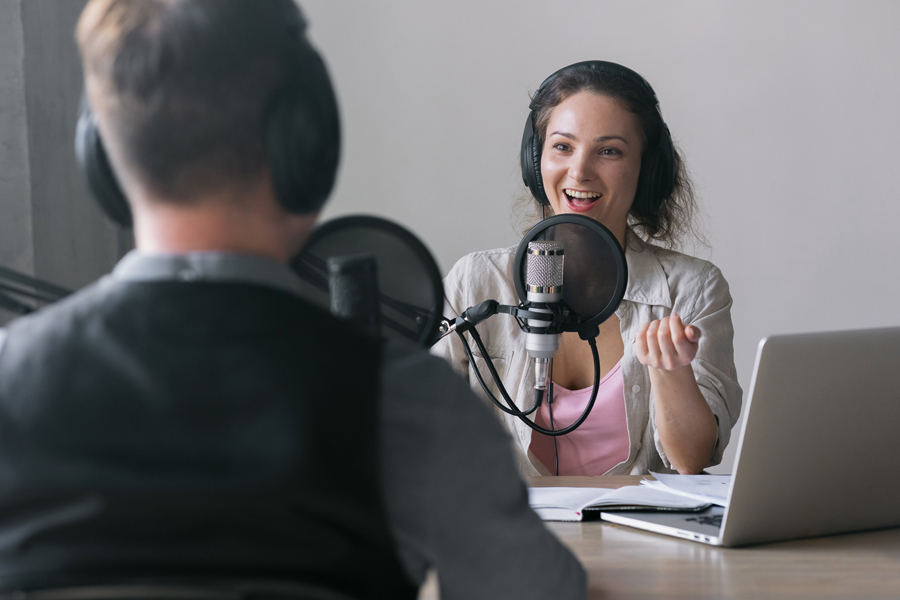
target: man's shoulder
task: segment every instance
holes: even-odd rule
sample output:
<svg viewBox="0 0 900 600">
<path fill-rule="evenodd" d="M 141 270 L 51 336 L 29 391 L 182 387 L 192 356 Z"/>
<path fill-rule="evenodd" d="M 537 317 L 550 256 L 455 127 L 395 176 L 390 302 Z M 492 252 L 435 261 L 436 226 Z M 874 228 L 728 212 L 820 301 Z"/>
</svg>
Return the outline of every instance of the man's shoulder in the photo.
<svg viewBox="0 0 900 600">
<path fill-rule="evenodd" d="M 108 277 L 104 277 L 64 298 L 33 312 L 15 319 L 6 326 L 7 334 L 12 335 L 21 330 L 40 331 L 81 314 L 89 314 L 95 311 L 111 282 Z"/>
<path fill-rule="evenodd" d="M 420 382 L 433 386 L 437 395 L 443 395 L 448 385 L 452 388 L 458 383 L 464 389 L 468 389 L 466 383 L 456 374 L 445 360 L 429 353 L 425 350 L 405 340 L 390 339 L 385 342 L 382 358 L 382 373 L 383 383 L 395 388 L 419 388 Z"/>
<path fill-rule="evenodd" d="M 377 341 L 331 315 L 328 311 L 284 290 L 253 283 L 227 282 L 186 282 L 170 280 L 148 281 L 124 281 L 107 276 L 63 299 L 40 310 L 17 319 L 7 326 L 8 336 L 31 340 L 62 339 L 83 332 L 95 331 L 99 327 L 124 335 L 142 336 L 167 335 L 191 335 L 213 339 L 267 335 L 275 339 L 290 338 L 297 343 L 291 345 L 309 347 L 307 340 L 331 339 L 346 352 L 354 354 L 357 349 L 370 354 L 377 351 Z"/>
<path fill-rule="evenodd" d="M 466 414 L 479 420 L 484 419 L 492 426 L 497 425 L 496 420 L 481 400 L 474 394 L 466 380 L 456 373 L 447 361 L 403 340 L 389 340 L 385 344 L 382 354 L 381 375 L 381 388 L 387 412 L 409 410 L 419 415 L 426 421 L 450 410 Z"/>
</svg>

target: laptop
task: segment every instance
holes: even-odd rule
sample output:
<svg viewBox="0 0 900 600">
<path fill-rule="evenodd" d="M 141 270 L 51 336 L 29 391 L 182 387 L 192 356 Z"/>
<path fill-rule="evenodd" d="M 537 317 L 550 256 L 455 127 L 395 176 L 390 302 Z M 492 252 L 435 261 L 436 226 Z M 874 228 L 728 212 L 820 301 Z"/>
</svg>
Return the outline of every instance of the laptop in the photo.
<svg viewBox="0 0 900 600">
<path fill-rule="evenodd" d="M 857 531 L 900 526 L 900 328 L 877 329 L 771 336 L 760 341 L 728 496 L 727 507 L 715 506 L 698 513 L 602 512 L 601 519 L 708 544 L 730 547 Z"/>
</svg>

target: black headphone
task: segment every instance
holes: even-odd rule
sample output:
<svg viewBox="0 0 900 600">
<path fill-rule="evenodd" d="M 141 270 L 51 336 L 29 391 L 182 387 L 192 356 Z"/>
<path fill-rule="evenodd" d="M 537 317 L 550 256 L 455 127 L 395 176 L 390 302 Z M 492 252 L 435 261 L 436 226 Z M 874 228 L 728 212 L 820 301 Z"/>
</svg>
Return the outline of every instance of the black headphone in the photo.
<svg viewBox="0 0 900 600">
<path fill-rule="evenodd" d="M 650 104 L 654 106 L 660 117 L 661 131 L 657 145 L 644 151 L 642 158 L 638 185 L 633 208 L 638 215 L 645 216 L 656 214 L 663 202 L 673 191 L 675 178 L 674 159 L 675 151 L 668 127 L 663 120 L 656 95 L 649 83 L 637 73 L 621 65 L 605 61 L 583 61 L 560 69 L 545 79 L 533 96 L 521 143 L 521 166 L 523 181 L 542 208 L 550 204 L 544 188 L 541 172 L 541 145 L 536 130 L 537 113 L 534 99 L 538 97 L 544 88 L 563 74 L 578 71 L 594 71 L 620 77 L 636 85 Z"/>
<path fill-rule="evenodd" d="M 281 205 L 290 213 L 301 214 L 317 211 L 325 202 L 334 186 L 340 152 L 340 121 L 336 97 L 324 61 L 305 36 L 305 22 L 293 2 L 287 2 L 294 10 L 287 21 L 296 32 L 298 44 L 298 67 L 268 101 L 265 122 L 265 139 L 267 156 L 277 197 Z M 90 191 L 108 217 L 119 226 L 132 227 L 132 216 L 130 207 L 111 167 L 87 98 L 83 93 L 76 133 L 75 148 L 78 161 Z"/>
</svg>

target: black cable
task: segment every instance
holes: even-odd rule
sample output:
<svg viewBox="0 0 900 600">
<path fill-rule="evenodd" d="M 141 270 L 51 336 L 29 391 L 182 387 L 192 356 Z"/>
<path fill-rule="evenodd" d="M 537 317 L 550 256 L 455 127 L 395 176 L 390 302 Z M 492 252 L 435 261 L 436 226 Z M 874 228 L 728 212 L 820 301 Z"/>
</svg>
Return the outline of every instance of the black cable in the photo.
<svg viewBox="0 0 900 600">
<path fill-rule="evenodd" d="M 548 400 L 547 398 L 549 412 L 550 424 L 550 428 L 554 430 L 555 426 L 553 420 L 553 411 L 552 407 L 553 399 L 553 365 L 551 362 L 550 369 L 550 374 L 548 386 Z M 559 461 L 557 441 L 557 436 L 552 437 L 554 447 L 555 461 L 555 472 L 556 476 L 559 476 Z"/>
<path fill-rule="evenodd" d="M 531 423 L 526 417 L 534 412 L 539 406 L 538 397 L 534 405 L 527 411 L 519 411 L 515 404 L 509 396 L 489 357 L 487 352 L 476 329 L 474 327 L 470 332 L 478 347 L 482 354 L 494 380 L 497 384 L 499 390 L 505 401 L 509 404 L 510 408 L 503 406 L 492 393 L 485 382 L 476 364 L 474 355 L 463 333 L 457 330 L 456 332 L 460 338 L 468 358 L 473 367 L 473 370 L 483 390 L 490 400 L 502 411 L 507 414 L 520 417 L 525 421 Z"/>
<path fill-rule="evenodd" d="M 527 426 L 544 435 L 553 436 L 565 435 L 578 428 L 584 421 L 590 413 L 596 400 L 599 388 L 600 374 L 599 356 L 595 338 L 583 334 L 581 339 L 586 339 L 591 347 L 594 370 L 594 376 L 591 397 L 583 412 L 575 422 L 568 426 L 558 430 L 545 428 L 526 418 L 539 408 L 542 394 L 541 390 L 535 388 L 535 400 L 533 406 L 527 411 L 519 411 L 514 402 L 509 396 L 488 355 L 477 329 L 472 328 L 470 332 L 484 358 L 498 389 L 510 408 L 504 407 L 490 391 L 475 363 L 475 357 L 462 332 L 456 331 L 460 338 L 468 358 L 472 364 L 475 375 L 488 398 L 504 413 L 519 417 Z"/>
</svg>

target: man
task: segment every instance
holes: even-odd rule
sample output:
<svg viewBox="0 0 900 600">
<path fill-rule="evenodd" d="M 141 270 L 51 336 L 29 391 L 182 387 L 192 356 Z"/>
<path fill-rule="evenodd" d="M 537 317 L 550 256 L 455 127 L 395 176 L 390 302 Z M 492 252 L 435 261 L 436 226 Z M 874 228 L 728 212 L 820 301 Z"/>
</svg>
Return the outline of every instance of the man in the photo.
<svg viewBox="0 0 900 600">
<path fill-rule="evenodd" d="M 333 183 L 338 153 L 337 113 L 324 65 L 305 39 L 305 23 L 291 0 L 91 0 L 82 15 L 77 32 L 88 96 L 107 155 L 133 215 L 136 247 L 107 278 L 54 306 L 9 325 L 0 354 L 0 589 L 149 584 L 220 589 L 258 589 L 287 598 L 414 598 L 428 568 L 438 569 L 442 599 L 583 598 L 585 575 L 575 559 L 546 529 L 530 509 L 505 436 L 488 411 L 443 362 L 411 347 L 369 339 L 302 301 L 287 261 L 301 248 Z"/>
</svg>

